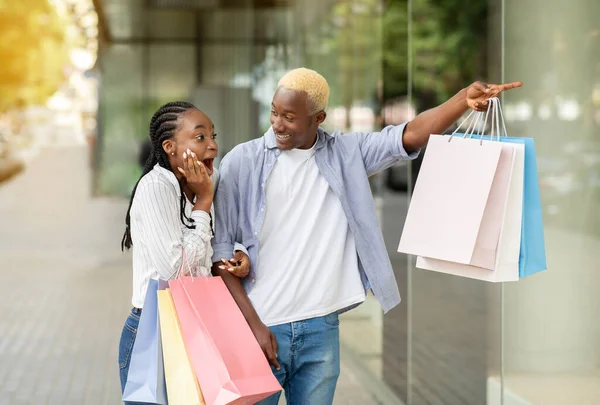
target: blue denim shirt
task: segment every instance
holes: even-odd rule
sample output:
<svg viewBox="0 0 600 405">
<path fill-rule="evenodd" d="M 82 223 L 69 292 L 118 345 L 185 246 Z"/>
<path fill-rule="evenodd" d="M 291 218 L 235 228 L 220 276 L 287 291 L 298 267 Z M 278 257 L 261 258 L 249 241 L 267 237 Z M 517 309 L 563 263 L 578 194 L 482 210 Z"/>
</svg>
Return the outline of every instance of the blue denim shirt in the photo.
<svg viewBox="0 0 600 405">
<path fill-rule="evenodd" d="M 340 200 L 351 230 L 355 238 L 361 276 L 365 289 L 371 289 L 386 313 L 400 302 L 400 295 L 378 220 L 368 177 L 386 169 L 403 159 L 414 159 L 419 152 L 408 155 L 402 145 L 402 137 L 406 124 L 389 126 L 377 133 L 366 133 L 330 134 L 319 128 L 315 156 L 318 169 Z M 216 228 L 213 243 L 213 261 L 229 257 L 237 241 L 247 248 L 251 263 L 251 273 L 243 280 L 245 291 L 250 292 L 256 282 L 253 271 L 259 266 L 258 259 L 259 239 L 265 218 L 266 202 L 265 184 L 280 154 L 276 142 L 275 135 L 271 127 L 263 137 L 238 145 L 224 157 L 220 166 L 220 176 L 215 197 Z"/>
</svg>

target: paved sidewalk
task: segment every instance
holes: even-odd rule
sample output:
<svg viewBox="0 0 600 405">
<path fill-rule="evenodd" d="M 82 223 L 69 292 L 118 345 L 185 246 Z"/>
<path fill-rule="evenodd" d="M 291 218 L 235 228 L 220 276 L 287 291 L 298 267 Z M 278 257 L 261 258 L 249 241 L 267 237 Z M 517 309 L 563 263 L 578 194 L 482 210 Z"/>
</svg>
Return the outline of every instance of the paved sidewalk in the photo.
<svg viewBox="0 0 600 405">
<path fill-rule="evenodd" d="M 121 199 L 92 199 L 88 198 L 90 176 L 85 148 L 47 149 L 25 172 L 8 183 L 0 185 L 0 273 L 2 280 L 0 288 L 0 405 L 64 405 L 116 405 L 120 403 L 117 361 L 117 347 L 122 324 L 128 312 L 131 286 L 130 255 L 120 253 L 119 246 L 122 233 L 122 224 L 127 202 Z M 342 370 L 335 405 L 369 404 L 382 404 L 373 394 L 378 390 L 364 376 L 359 360 L 350 353 L 342 353 Z"/>
</svg>

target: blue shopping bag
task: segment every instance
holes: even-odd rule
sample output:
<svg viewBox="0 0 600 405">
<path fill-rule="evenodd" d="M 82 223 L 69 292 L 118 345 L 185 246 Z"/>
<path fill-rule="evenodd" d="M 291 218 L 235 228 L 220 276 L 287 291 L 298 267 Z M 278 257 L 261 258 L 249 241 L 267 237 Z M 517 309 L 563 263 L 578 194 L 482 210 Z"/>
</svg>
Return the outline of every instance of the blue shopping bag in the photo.
<svg viewBox="0 0 600 405">
<path fill-rule="evenodd" d="M 160 282 L 156 280 L 150 280 L 147 291 L 134 345 L 132 351 L 130 365 L 122 399 L 126 402 L 139 402 L 162 405 L 167 405 L 167 400 L 159 320 L 157 290 L 164 289 L 169 285 L 165 282 Z"/>
<path fill-rule="evenodd" d="M 499 141 L 508 143 L 525 144 L 524 181 L 523 204 L 523 212 L 519 266 L 519 277 L 523 278 L 547 269 L 545 247 L 541 200 L 536 159 L 534 138 L 508 137 L 501 136 Z M 485 140 L 490 140 L 490 136 L 486 135 L 481 138 Z M 479 139 L 481 135 L 473 135 L 474 138 Z M 464 136 L 464 134 L 454 134 L 454 136 Z"/>
</svg>

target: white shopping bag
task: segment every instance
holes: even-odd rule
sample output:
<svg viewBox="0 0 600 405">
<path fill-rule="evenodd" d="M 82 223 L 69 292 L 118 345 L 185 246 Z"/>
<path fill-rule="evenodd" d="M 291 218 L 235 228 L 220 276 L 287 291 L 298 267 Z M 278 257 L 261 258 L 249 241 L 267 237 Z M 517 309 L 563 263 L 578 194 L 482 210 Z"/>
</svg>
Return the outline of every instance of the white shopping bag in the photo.
<svg viewBox="0 0 600 405">
<path fill-rule="evenodd" d="M 503 148 L 511 148 L 514 152 L 509 178 L 507 200 L 501 213 L 502 223 L 501 231 L 498 239 L 496 259 L 493 267 L 494 271 L 470 265 L 418 256 L 416 267 L 470 278 L 493 282 L 514 281 L 519 280 L 519 264 L 522 218 L 524 167 L 525 152 L 523 144 L 514 144 L 502 143 Z M 492 127 L 498 126 L 498 112 L 492 115 Z M 490 103 L 492 108 L 500 108 L 498 100 L 494 98 Z M 502 160 L 498 168 L 497 175 L 507 168 L 502 168 Z M 491 191 L 490 198 L 494 198 Z"/>
<path fill-rule="evenodd" d="M 492 269 L 495 262 L 495 249 L 501 228 L 501 217 L 492 214 L 498 211 L 498 207 L 487 207 L 489 203 L 504 205 L 501 188 L 494 194 L 497 198 L 490 200 L 490 195 L 504 146 L 497 142 L 484 142 L 478 139 L 471 139 L 438 135 L 431 135 L 415 186 L 398 249 L 399 252 L 465 264 L 473 264 Z M 484 213 L 486 209 L 490 214 L 484 222 Z M 504 202 L 508 190 L 504 187 Z"/>
</svg>

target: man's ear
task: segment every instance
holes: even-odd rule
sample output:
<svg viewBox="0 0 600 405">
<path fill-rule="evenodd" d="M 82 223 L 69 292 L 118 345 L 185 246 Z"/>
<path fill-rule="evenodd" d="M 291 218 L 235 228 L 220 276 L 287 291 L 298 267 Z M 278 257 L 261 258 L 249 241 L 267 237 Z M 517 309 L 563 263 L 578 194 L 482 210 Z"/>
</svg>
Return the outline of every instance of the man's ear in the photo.
<svg viewBox="0 0 600 405">
<path fill-rule="evenodd" d="M 318 113 L 317 112 L 316 119 L 317 124 L 322 124 L 325 120 L 327 115 L 325 111 L 322 111 Z"/>
<path fill-rule="evenodd" d="M 166 139 L 168 140 L 163 141 L 162 146 L 163 149 L 168 156 L 173 155 L 176 153 L 176 144 L 170 139 Z"/>
</svg>

